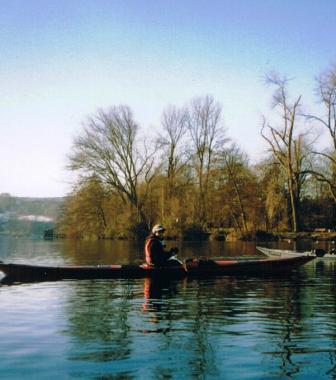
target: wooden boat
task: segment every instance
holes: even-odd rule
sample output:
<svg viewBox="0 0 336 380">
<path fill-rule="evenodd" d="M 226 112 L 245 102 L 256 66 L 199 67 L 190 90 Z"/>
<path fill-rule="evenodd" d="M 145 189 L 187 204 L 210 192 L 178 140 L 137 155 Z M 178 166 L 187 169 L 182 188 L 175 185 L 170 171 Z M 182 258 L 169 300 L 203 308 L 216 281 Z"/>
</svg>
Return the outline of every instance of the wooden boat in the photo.
<svg viewBox="0 0 336 380">
<path fill-rule="evenodd" d="M 331 251 L 326 251 L 323 249 L 319 248 L 308 251 L 301 252 L 292 250 L 284 250 L 278 249 L 268 248 L 257 246 L 256 248 L 261 252 L 267 256 L 271 258 L 274 257 L 272 258 L 290 257 L 307 256 L 320 259 L 336 259 L 336 251 L 335 249 L 329 250 Z"/>
<path fill-rule="evenodd" d="M 0 270 L 6 275 L 5 280 L 14 282 L 37 281 L 50 281 L 66 279 L 88 279 L 111 278 L 135 278 L 159 276 L 173 277 L 180 276 L 206 276 L 229 275 L 262 275 L 281 274 L 297 268 L 312 260 L 315 257 L 307 256 L 275 258 L 260 259 L 226 260 L 211 260 L 189 259 L 182 265 L 178 265 L 162 267 L 154 267 L 146 265 L 108 265 L 86 266 L 43 266 L 19 264 L 7 264 L 0 262 Z"/>
</svg>

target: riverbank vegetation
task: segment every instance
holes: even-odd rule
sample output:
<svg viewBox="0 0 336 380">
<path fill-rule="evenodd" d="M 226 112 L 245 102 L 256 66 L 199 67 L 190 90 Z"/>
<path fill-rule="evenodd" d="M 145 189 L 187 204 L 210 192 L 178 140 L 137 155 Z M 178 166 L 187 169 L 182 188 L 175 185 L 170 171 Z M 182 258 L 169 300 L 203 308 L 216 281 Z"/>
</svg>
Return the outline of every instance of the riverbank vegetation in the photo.
<svg viewBox="0 0 336 380">
<path fill-rule="evenodd" d="M 219 238 L 252 238 L 264 231 L 268 233 L 275 231 L 311 231 L 317 228 L 334 229 L 336 211 L 336 68 L 332 66 L 318 77 L 316 95 L 320 106 L 317 114 L 308 112 L 302 94 L 291 96 L 286 78 L 274 73 L 267 76 L 267 83 L 272 89 L 272 110 L 263 120 L 259 137 L 265 141 L 265 157 L 252 165 L 247 154 L 228 135 L 223 123 L 225 112 L 220 104 L 210 95 L 193 99 L 183 108 L 170 106 L 162 113 L 161 133 L 144 136 L 129 106 L 122 105 L 101 110 L 87 119 L 81 133 L 74 139 L 68 167 L 79 175 L 77 184 L 64 202 L 57 228 L 59 235 L 74 238 L 128 238 L 132 236 L 143 236 L 155 222 L 165 223 L 171 237 L 183 236 L 189 237 L 213 235 Z M 324 135 L 327 142 L 322 146 L 318 135 Z"/>
</svg>

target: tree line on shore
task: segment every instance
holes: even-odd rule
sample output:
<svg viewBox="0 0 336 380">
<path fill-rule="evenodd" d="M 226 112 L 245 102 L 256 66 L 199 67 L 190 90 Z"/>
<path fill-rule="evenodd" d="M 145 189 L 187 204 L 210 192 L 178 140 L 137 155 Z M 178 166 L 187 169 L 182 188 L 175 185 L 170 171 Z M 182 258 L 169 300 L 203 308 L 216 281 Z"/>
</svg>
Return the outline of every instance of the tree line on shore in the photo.
<svg viewBox="0 0 336 380">
<path fill-rule="evenodd" d="M 57 223 L 58 234 L 68 237 L 83 238 L 124 238 L 146 234 L 154 223 L 163 222 L 172 236 L 206 234 L 210 231 L 235 231 L 238 237 L 246 237 L 258 231 L 289 231 L 296 232 L 323 227 L 332 229 L 335 225 L 336 197 L 336 66 L 332 66 L 316 78 L 316 95 L 320 105 L 317 114 L 304 111 L 301 94 L 293 98 L 289 93 L 287 78 L 275 73 L 268 74 L 266 83 L 272 87 L 272 108 L 268 117 L 263 119 L 260 134 L 267 146 L 264 159 L 252 165 L 247 154 L 228 136 L 223 124 L 224 112 L 221 105 L 210 95 L 192 99 L 185 107 L 169 106 L 162 114 L 161 133 L 144 138 L 129 106 L 123 105 L 102 109 L 87 119 L 81 132 L 74 140 L 72 150 L 69 156 L 69 169 L 78 174 L 78 180 L 71 193 L 67 196 Z M 327 137 L 327 144 L 322 149 L 318 137 L 321 133 Z"/>
</svg>

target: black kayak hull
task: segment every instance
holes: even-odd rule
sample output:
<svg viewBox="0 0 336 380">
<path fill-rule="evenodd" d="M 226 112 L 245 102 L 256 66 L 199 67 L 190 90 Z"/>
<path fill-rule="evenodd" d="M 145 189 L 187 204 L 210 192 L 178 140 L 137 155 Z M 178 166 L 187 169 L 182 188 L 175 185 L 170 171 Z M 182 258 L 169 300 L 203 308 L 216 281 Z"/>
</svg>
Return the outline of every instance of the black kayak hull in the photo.
<svg viewBox="0 0 336 380">
<path fill-rule="evenodd" d="M 144 265 L 113 265 L 81 266 L 41 266 L 33 265 L 4 263 L 0 262 L 0 271 L 4 273 L 6 280 L 19 282 L 32 281 L 53 281 L 67 279 L 98 279 L 121 278 L 138 278 L 162 276 L 167 277 L 202 276 L 237 275 L 269 275 L 286 273 L 295 269 L 314 259 L 314 257 L 304 256 L 299 257 L 258 259 L 248 260 L 188 260 L 184 266 L 151 267 Z"/>
</svg>

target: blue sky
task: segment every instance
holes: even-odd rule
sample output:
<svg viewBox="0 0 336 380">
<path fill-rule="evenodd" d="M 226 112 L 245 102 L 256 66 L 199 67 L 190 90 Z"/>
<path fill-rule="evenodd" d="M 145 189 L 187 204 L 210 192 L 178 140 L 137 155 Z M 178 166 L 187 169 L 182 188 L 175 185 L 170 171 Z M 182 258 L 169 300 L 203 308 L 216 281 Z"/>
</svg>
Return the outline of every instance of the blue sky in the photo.
<svg viewBox="0 0 336 380">
<path fill-rule="evenodd" d="M 136 119 L 143 127 L 143 133 L 158 126 L 163 109 L 169 104 L 182 105 L 194 97 L 211 94 L 223 105 L 224 120 L 228 133 L 255 161 L 262 156 L 265 147 L 260 135 L 261 115 L 270 111 L 270 90 L 262 83 L 265 73 L 275 70 L 292 78 L 292 95 L 303 94 L 303 101 L 308 107 L 314 103 L 314 78 L 336 60 L 335 41 L 336 0 L 312 0 L 160 1 L 98 1 L 51 1 L 9 0 L 0 2 L 0 92 L 0 191 L 20 196 L 63 196 L 70 188 L 71 174 L 64 169 L 73 137 L 80 131 L 82 121 L 100 107 L 127 103 L 133 110 Z"/>
</svg>

